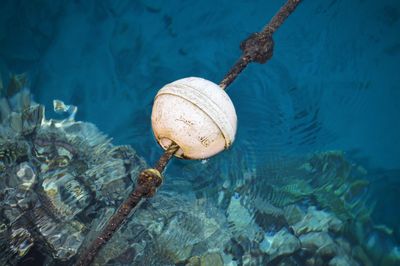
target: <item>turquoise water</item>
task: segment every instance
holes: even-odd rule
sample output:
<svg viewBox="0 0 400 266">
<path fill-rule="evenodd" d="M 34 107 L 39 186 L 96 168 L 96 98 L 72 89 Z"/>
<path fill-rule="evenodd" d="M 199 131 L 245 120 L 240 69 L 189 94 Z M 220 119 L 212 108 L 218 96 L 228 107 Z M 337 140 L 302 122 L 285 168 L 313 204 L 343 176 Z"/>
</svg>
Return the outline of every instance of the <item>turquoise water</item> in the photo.
<svg viewBox="0 0 400 266">
<path fill-rule="evenodd" d="M 274 57 L 265 65 L 251 64 L 227 91 L 236 107 L 239 122 L 236 141 L 231 149 L 206 161 L 191 161 L 173 160 L 167 170 L 167 178 L 163 190 L 184 193 L 189 189 L 199 197 L 212 197 L 214 187 L 221 187 L 227 179 L 239 184 L 247 170 L 259 176 L 253 190 L 264 189 L 260 184 L 277 182 L 267 174 L 265 168 L 281 172 L 290 168 L 293 161 L 313 153 L 340 150 L 347 160 L 366 169 L 365 179 L 371 181 L 368 189 L 369 201 L 377 203 L 371 219 L 378 225 L 384 224 L 394 230 L 383 241 L 389 250 L 400 244 L 400 217 L 398 213 L 400 161 L 400 104 L 400 76 L 398 72 L 400 59 L 400 4 L 397 0 L 327 1 L 304 1 L 274 36 L 275 44 Z M 129 144 L 150 164 L 154 163 L 162 153 L 151 132 L 150 116 L 153 99 L 158 90 L 167 83 L 188 76 L 199 76 L 218 83 L 240 55 L 239 43 L 251 33 L 260 30 L 285 1 L 124 1 L 37 1 L 3 1 L 0 11 L 0 68 L 5 84 L 9 73 L 27 72 L 35 101 L 46 105 L 47 116 L 52 117 L 52 99 L 58 99 L 78 107 L 76 119 L 93 123 L 103 132 L 112 137 L 114 145 Z"/>
</svg>

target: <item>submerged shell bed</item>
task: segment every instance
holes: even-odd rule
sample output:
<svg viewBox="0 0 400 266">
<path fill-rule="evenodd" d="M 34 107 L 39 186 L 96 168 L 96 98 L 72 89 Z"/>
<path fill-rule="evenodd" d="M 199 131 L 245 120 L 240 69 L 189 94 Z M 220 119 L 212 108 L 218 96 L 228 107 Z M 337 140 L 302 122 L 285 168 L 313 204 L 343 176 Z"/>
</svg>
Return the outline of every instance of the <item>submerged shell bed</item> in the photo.
<svg viewBox="0 0 400 266">
<path fill-rule="evenodd" d="M 90 226 L 94 219 L 98 219 L 104 209 L 114 206 L 121 202 L 133 187 L 136 175 L 145 164 L 129 146 L 113 146 L 108 138 L 100 132 L 93 124 L 78 122 L 68 119 L 60 121 L 44 119 L 44 107 L 31 101 L 31 95 L 25 90 L 10 99 L 2 99 L 1 118 L 0 161 L 1 215 L 1 240 L 5 248 L 0 259 L 2 263 L 14 263 L 25 256 L 33 246 L 52 259 L 67 261 L 75 256 L 87 237 L 94 230 Z"/>
<path fill-rule="evenodd" d="M 388 250 L 387 257 L 377 259 L 372 251 L 375 246 L 368 246 L 371 228 L 370 216 L 372 209 L 368 204 L 364 193 L 369 184 L 362 179 L 362 169 L 347 162 L 341 152 L 328 152 L 305 157 L 286 164 L 286 168 L 280 170 L 269 168 L 243 169 L 237 177 L 224 175 L 220 169 L 212 171 L 218 186 L 209 186 L 195 193 L 192 184 L 182 183 L 179 187 L 188 186 L 193 190 L 166 189 L 141 205 L 96 257 L 94 265 L 320 265 L 372 265 L 372 261 L 394 265 L 400 260 Z M 77 256 L 98 234 L 121 202 L 133 188 L 137 174 L 146 166 L 144 162 L 129 146 L 116 146 L 91 123 L 76 122 L 70 117 L 64 120 L 45 120 L 44 107 L 33 102 L 28 91 L 24 90 L 9 99 L 0 99 L 0 205 L 0 265 L 9 265 L 33 262 L 46 265 L 71 264 Z M 239 166 L 241 158 L 232 152 L 232 163 Z M 58 109 L 68 110 L 59 100 L 56 105 Z M 171 177 L 167 181 L 172 183 L 178 182 Z"/>
</svg>

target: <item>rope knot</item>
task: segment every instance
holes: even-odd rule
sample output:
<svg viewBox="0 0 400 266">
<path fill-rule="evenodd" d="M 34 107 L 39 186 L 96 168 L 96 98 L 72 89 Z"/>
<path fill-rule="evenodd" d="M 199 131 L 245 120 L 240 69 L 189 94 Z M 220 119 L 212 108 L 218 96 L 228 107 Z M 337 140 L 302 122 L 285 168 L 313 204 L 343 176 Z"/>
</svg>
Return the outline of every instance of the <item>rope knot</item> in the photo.
<svg viewBox="0 0 400 266">
<path fill-rule="evenodd" d="M 246 57 L 250 58 L 250 61 L 254 61 L 262 64 L 271 58 L 273 54 L 273 50 L 274 42 L 272 38 L 272 33 L 268 31 L 254 33 L 241 43 L 240 47 Z"/>
<path fill-rule="evenodd" d="M 155 169 L 151 168 L 150 169 L 146 169 L 141 172 L 138 177 L 137 184 L 139 186 L 143 188 L 142 193 L 143 191 L 143 196 L 148 198 L 154 196 L 158 187 L 162 184 L 162 177 L 159 171 Z"/>
</svg>

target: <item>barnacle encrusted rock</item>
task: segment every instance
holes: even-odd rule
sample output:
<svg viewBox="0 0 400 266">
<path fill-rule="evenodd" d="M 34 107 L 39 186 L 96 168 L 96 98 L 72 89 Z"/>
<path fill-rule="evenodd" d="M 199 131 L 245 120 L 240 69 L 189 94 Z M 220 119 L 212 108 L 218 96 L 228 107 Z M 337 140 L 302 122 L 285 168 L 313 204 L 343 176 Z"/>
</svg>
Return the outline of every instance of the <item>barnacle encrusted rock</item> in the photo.
<svg viewBox="0 0 400 266">
<path fill-rule="evenodd" d="M 293 225 L 293 229 L 297 236 L 309 232 L 326 232 L 330 231 L 335 232 L 340 232 L 343 227 L 343 222 L 336 217 L 324 211 L 317 210 L 313 207 L 310 207 L 307 213 L 302 220 L 297 223 Z"/>
<path fill-rule="evenodd" d="M 9 98 L 0 98 L 0 190 L 2 211 L 0 215 L 2 230 L 0 258 L 0 264 L 14 264 L 34 247 L 54 260 L 67 261 L 76 256 L 87 236 L 96 228 L 92 221 L 98 221 L 103 212 L 118 204 L 132 188 L 137 174 L 145 165 L 132 149 L 126 146 L 113 146 L 108 138 L 100 132 L 93 124 L 73 121 L 76 109 L 57 100 L 57 111 L 74 110 L 65 120 L 47 120 L 44 116 L 44 106 L 34 103 L 28 90 L 23 90 Z M 65 109 L 60 109 L 61 104 Z"/>
<path fill-rule="evenodd" d="M 269 242 L 267 246 L 263 251 L 269 255 L 270 256 L 270 260 L 274 260 L 276 258 L 280 256 L 283 256 L 291 254 L 297 251 L 301 247 L 299 239 L 290 233 L 285 229 L 283 229 L 278 232 L 272 237 L 267 237 L 263 240 L 266 242 Z"/>
</svg>

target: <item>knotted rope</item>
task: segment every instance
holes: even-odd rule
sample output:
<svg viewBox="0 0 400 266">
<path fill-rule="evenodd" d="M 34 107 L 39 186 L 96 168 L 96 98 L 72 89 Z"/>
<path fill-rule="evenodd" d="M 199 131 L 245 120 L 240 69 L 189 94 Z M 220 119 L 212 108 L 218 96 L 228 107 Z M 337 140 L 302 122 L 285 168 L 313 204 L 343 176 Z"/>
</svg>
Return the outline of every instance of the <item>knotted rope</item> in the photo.
<svg viewBox="0 0 400 266">
<path fill-rule="evenodd" d="M 145 198 L 153 197 L 157 189 L 163 182 L 162 173 L 172 156 L 180 149 L 176 143 L 172 143 L 165 151 L 154 168 L 146 169 L 139 174 L 136 185 L 133 191 L 121 205 L 114 215 L 110 219 L 108 223 L 99 236 L 93 240 L 84 252 L 82 252 L 75 265 L 80 266 L 86 266 L 92 263 L 96 255 L 103 245 L 107 243 L 125 220 L 133 209 Z M 286 19 L 295 9 L 301 0 L 288 0 L 280 9 L 261 32 L 254 33 L 241 43 L 240 47 L 242 51 L 242 55 L 220 83 L 219 85 L 222 89 L 226 89 L 247 66 L 250 62 L 265 63 L 272 57 L 274 43 L 272 37 L 273 33 L 281 26 Z"/>
</svg>

